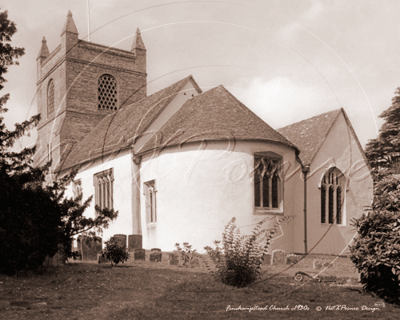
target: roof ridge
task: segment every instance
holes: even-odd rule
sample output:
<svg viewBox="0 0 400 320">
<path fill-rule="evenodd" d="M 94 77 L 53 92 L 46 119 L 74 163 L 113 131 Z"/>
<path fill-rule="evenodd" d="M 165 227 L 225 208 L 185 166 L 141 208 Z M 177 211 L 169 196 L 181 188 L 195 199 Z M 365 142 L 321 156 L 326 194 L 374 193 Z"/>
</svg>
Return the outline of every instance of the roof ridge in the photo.
<svg viewBox="0 0 400 320">
<path fill-rule="evenodd" d="M 113 134 L 105 132 L 102 130 L 98 131 L 100 127 L 110 127 L 106 124 L 115 120 L 113 120 L 119 113 L 123 112 L 130 114 L 132 109 L 138 110 L 139 113 L 143 111 L 142 118 L 148 117 L 149 120 L 144 121 L 143 129 L 139 127 L 143 124 L 141 119 L 139 122 L 135 123 L 136 127 L 133 132 L 135 136 L 140 135 L 147 130 L 147 129 L 157 118 L 160 114 L 170 103 L 179 92 L 190 80 L 194 80 L 192 74 L 174 83 L 169 86 L 158 91 L 135 102 L 117 110 L 114 112 L 107 115 L 79 142 L 71 152 L 71 154 L 76 150 L 82 149 L 88 142 L 93 134 L 97 132 L 102 135 L 102 137 L 104 144 L 100 147 L 105 149 L 113 138 Z M 140 109 L 147 103 L 150 103 L 154 105 L 159 105 L 160 110 L 155 109 L 153 114 Z M 60 171 L 64 171 L 82 163 L 72 160 L 76 162 L 71 163 L 65 162 L 66 164 L 64 168 L 60 167 Z M 152 102 L 152 99 L 156 99 L 157 100 Z M 167 91 L 169 90 L 173 91 L 170 93 Z M 72 158 L 77 155 L 73 154 Z M 195 89 L 201 90 L 199 87 Z M 167 98 L 163 96 L 167 94 Z M 89 160 L 94 160 L 90 158 Z M 119 121 L 117 117 L 117 121 Z"/>
<path fill-rule="evenodd" d="M 330 114 L 332 114 L 336 112 L 340 112 L 342 109 L 343 108 L 339 108 L 337 109 L 336 109 L 329 111 L 313 116 L 312 117 L 301 120 L 287 125 L 283 127 L 278 128 L 277 130 L 280 130 L 293 125 L 299 124 L 303 122 L 309 121 L 315 118 L 317 118 Z"/>
<path fill-rule="evenodd" d="M 283 138 L 293 146 L 296 150 L 296 151 L 298 155 L 300 151 L 298 147 L 276 130 L 273 128 L 265 121 L 250 109 L 245 105 L 236 97 L 227 89 L 221 84 L 217 88 L 221 87 L 222 88 L 232 97 L 233 97 L 236 102 L 240 105 L 242 109 L 246 110 L 246 112 L 250 112 L 251 113 L 261 121 L 267 125 L 276 132 Z"/>
</svg>

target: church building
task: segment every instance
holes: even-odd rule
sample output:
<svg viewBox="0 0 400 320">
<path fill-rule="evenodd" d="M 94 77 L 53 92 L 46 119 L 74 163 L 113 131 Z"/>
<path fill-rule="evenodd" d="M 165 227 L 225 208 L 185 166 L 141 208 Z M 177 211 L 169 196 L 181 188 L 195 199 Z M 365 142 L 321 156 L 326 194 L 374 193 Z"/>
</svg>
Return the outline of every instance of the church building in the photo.
<svg viewBox="0 0 400 320">
<path fill-rule="evenodd" d="M 191 75 L 149 96 L 146 90 L 146 48 L 138 28 L 130 51 L 104 46 L 79 39 L 76 26 L 69 11 L 61 36 L 61 44 L 50 53 L 44 38 L 37 60 L 37 86 L 38 112 L 42 115 L 38 130 L 36 164 L 42 164 L 52 158 L 52 174 L 54 178 L 60 177 L 74 169 L 79 169 L 76 178 L 69 190 L 69 197 L 83 193 L 83 200 L 93 195 L 93 201 L 85 214 L 95 217 L 94 205 L 119 211 L 119 216 L 103 234 L 104 241 L 116 234 L 127 234 L 129 247 L 160 248 L 164 251 L 173 251 L 176 243 L 188 242 L 199 251 L 221 239 L 225 225 L 234 217 L 243 234 L 249 234 L 259 220 L 267 218 L 266 228 L 270 228 L 286 216 L 294 216 L 290 222 L 279 227 L 270 251 L 279 249 L 289 253 L 305 253 L 346 254 L 346 249 L 355 232 L 349 223 L 352 218 L 359 217 L 372 200 L 372 179 L 364 153 L 347 115 L 343 109 L 331 111 L 277 130 L 270 127 L 221 85 L 204 92 Z M 274 108 L 265 100 L 265 108 Z"/>
</svg>

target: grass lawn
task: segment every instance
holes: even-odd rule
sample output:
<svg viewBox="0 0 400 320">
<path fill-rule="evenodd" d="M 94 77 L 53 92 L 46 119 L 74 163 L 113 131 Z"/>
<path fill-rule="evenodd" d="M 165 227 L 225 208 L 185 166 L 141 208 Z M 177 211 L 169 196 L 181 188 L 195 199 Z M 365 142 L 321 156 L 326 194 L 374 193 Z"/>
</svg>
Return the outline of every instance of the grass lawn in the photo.
<svg viewBox="0 0 400 320">
<path fill-rule="evenodd" d="M 162 263 L 135 261 L 113 268 L 105 264 L 76 263 L 46 270 L 43 274 L 27 274 L 10 277 L 0 274 L 0 319 L 240 319 L 245 318 L 280 319 L 400 319 L 400 309 L 392 305 L 383 303 L 381 299 L 363 292 L 361 286 L 356 283 L 356 275 L 349 261 L 341 258 L 333 267 L 326 270 L 321 274 L 322 282 L 309 281 L 295 282 L 292 276 L 298 271 L 312 272 L 312 260 L 306 259 L 286 271 L 287 266 L 277 267 L 265 266 L 265 274 L 257 283 L 246 288 L 236 289 L 217 282 L 201 267 L 189 269 L 181 266 L 169 266 Z M 244 308 L 259 307 L 251 311 Z"/>
</svg>

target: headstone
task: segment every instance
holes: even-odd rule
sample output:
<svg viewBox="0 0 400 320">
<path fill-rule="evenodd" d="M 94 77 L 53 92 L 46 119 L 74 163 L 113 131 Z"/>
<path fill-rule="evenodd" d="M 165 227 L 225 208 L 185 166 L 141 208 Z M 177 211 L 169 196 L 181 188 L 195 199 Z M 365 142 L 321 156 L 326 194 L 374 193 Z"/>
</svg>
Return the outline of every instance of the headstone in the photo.
<svg viewBox="0 0 400 320">
<path fill-rule="evenodd" d="M 162 253 L 160 252 L 155 251 L 150 253 L 150 261 L 153 262 L 161 262 L 162 260 Z"/>
<path fill-rule="evenodd" d="M 134 260 L 141 260 L 145 261 L 145 249 L 135 249 L 134 252 Z"/>
<path fill-rule="evenodd" d="M 299 262 L 300 258 L 299 256 L 291 255 L 289 256 L 287 256 L 287 264 L 297 264 Z"/>
<path fill-rule="evenodd" d="M 77 241 L 79 250 L 78 250 L 82 257 L 82 261 L 97 261 L 97 254 L 102 252 L 102 238 L 100 237 L 95 237 L 81 236 L 83 235 L 79 236 Z"/>
<path fill-rule="evenodd" d="M 151 252 L 161 252 L 161 249 L 157 248 L 153 248 L 152 247 Z"/>
<path fill-rule="evenodd" d="M 266 265 L 271 265 L 271 254 L 265 254 L 263 257 L 263 264 Z"/>
<path fill-rule="evenodd" d="M 170 265 L 179 265 L 179 255 L 173 252 L 174 253 L 169 253 L 169 259 Z"/>
<path fill-rule="evenodd" d="M 272 251 L 272 265 L 285 265 L 286 263 L 286 256 L 285 251 L 279 249 Z"/>
<path fill-rule="evenodd" d="M 98 264 L 106 263 L 110 263 L 110 260 L 106 258 L 105 254 L 99 253 L 97 257 L 97 260 Z"/>
<path fill-rule="evenodd" d="M 57 248 L 57 252 L 56 253 L 53 257 L 47 256 L 46 257 L 43 263 L 43 266 L 60 266 L 64 265 L 67 257 L 65 252 L 63 244 L 59 244 Z"/>
<path fill-rule="evenodd" d="M 113 236 L 113 238 L 118 240 L 119 242 L 124 248 L 126 251 L 127 245 L 127 235 L 121 234 L 117 234 Z"/>
<path fill-rule="evenodd" d="M 128 236 L 128 247 L 129 251 L 133 251 L 136 249 L 142 249 L 142 235 L 140 235 L 132 234 Z"/>
</svg>

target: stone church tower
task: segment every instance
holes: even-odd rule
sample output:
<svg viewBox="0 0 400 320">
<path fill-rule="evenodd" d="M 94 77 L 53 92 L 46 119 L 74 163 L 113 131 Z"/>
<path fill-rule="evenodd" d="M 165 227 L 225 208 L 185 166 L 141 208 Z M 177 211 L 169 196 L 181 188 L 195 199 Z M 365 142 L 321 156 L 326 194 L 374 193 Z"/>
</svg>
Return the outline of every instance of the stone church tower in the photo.
<svg viewBox="0 0 400 320">
<path fill-rule="evenodd" d="M 141 99 L 146 96 L 146 50 L 138 28 L 131 49 L 127 51 L 85 41 L 78 38 L 78 32 L 72 17 L 70 10 L 61 33 L 61 43 L 53 52 L 49 51 L 44 37 L 37 60 L 37 97 L 38 113 L 42 114 L 38 127 L 37 150 L 35 157 L 35 165 L 42 165 L 52 158 L 52 172 L 61 165 L 71 151 L 105 116 Z"/>
</svg>

